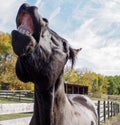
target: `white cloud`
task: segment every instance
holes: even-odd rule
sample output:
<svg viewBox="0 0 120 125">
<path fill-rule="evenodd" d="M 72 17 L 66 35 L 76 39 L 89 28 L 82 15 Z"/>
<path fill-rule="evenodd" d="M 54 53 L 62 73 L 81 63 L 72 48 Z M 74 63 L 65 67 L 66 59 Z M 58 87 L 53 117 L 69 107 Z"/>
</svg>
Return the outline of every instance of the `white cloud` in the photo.
<svg viewBox="0 0 120 125">
<path fill-rule="evenodd" d="M 39 7 L 41 4 L 42 0 L 37 0 L 37 3 L 36 1 L 35 6 Z"/>
<path fill-rule="evenodd" d="M 49 19 L 51 27 L 57 27 L 59 33 L 66 39 L 67 39 L 74 48 L 83 48 L 81 52 L 78 54 L 78 58 L 76 63 L 76 67 L 78 68 L 82 68 L 84 67 L 105 75 L 113 75 L 117 74 L 120 75 L 120 31 L 119 33 L 120 25 L 120 1 L 118 0 L 92 0 L 86 1 L 82 0 L 79 2 L 75 4 L 74 0 L 70 0 L 71 5 L 73 1 L 74 2 L 74 6 L 71 6 L 72 7 L 75 9 L 71 8 L 73 13 L 69 13 L 69 2 L 68 0 L 67 4 L 62 0 L 62 2 L 52 2 L 53 5 L 50 5 L 51 1 L 36 0 L 35 5 L 39 7 L 40 13 L 41 14 L 48 18 L 49 16 Z M 19 7 L 22 3 L 28 1 L 26 0 L 5 0 L 1 2 L 0 7 L 0 31 L 9 32 L 15 28 L 15 20 L 17 12 Z M 64 17 L 67 21 L 65 23 Z M 68 6 L 68 9 L 64 9 L 67 8 Z M 64 13 L 65 10 L 65 15 Z"/>
<path fill-rule="evenodd" d="M 3 0 L 1 4 L 0 5 L 0 30 L 6 32 L 11 32 L 12 28 L 15 28 L 15 20 L 18 9 L 20 5 L 24 2 L 26 1 L 24 0 L 19 1 L 17 0 Z"/>
<path fill-rule="evenodd" d="M 83 19 L 83 23 L 79 26 L 81 27 L 77 27 L 75 31 L 66 37 L 70 43 L 70 44 L 76 48 L 81 47 L 83 48 L 79 55 L 76 63 L 76 67 L 78 68 L 82 68 L 84 67 L 96 72 L 99 73 L 106 75 L 120 75 L 120 39 L 119 29 L 120 25 L 120 1 L 116 0 L 110 0 L 108 1 L 104 0 L 95 2 L 97 1 L 92 0 L 92 2 L 94 2 L 98 4 L 101 4 L 99 8 L 92 8 L 92 6 L 88 5 L 80 10 L 81 9 L 77 6 L 76 12 L 75 10 L 73 18 L 79 20 Z M 111 24 L 114 24 L 118 27 L 115 27 Z M 91 11 L 90 15 L 88 15 L 89 11 Z"/>
<path fill-rule="evenodd" d="M 52 13 L 49 18 L 49 21 L 52 21 L 59 13 L 61 9 L 60 6 L 56 8 Z"/>
<path fill-rule="evenodd" d="M 92 31 L 91 25 L 94 21 L 95 20 L 91 19 L 89 20 L 88 20 L 83 24 L 74 32 L 74 36 L 73 36 L 77 42 L 78 43 L 80 44 L 78 45 L 84 48 L 99 48 L 100 47 L 102 43 L 101 44 L 102 38 L 95 34 L 97 33 L 93 30 Z"/>
<path fill-rule="evenodd" d="M 108 0 L 110 1 L 106 0 L 108 1 L 104 0 L 103 3 L 101 3 L 103 7 L 101 8 L 99 14 L 98 12 L 98 16 L 101 16 L 99 17 L 105 20 L 107 20 L 107 22 L 120 22 L 120 1 L 118 0 Z"/>
<path fill-rule="evenodd" d="M 120 75 L 120 65 L 119 67 L 120 63 L 120 51 L 119 47 L 103 47 L 105 48 L 97 49 L 87 49 L 83 48 L 83 49 L 80 53 L 78 57 L 78 59 L 76 65 L 77 68 L 82 68 L 84 67 L 96 72 L 99 73 L 106 75 L 114 75 L 119 73 Z"/>
</svg>

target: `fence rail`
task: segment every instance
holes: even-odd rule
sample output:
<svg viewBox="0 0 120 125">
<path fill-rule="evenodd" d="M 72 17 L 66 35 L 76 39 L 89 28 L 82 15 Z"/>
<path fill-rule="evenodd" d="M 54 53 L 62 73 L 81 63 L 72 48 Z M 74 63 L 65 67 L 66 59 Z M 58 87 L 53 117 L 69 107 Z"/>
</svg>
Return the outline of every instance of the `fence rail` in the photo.
<svg viewBox="0 0 120 125">
<path fill-rule="evenodd" d="M 32 101 L 33 103 L 33 93 L 32 93 L 28 90 L 13 90 L 15 91 L 7 90 L 0 90 L 0 98 L 4 98 L 10 100 L 19 101 L 19 102 L 23 101 L 28 102 L 26 101 L 31 102 Z"/>
<path fill-rule="evenodd" d="M 107 119 L 109 119 L 114 116 L 118 114 L 119 112 L 120 114 L 120 104 L 112 101 L 96 101 L 98 100 L 94 101 L 94 102 L 96 105 L 96 109 L 98 113 L 98 125 L 100 125 L 100 123 L 106 122 Z M 21 90 L 12 91 L 8 90 L 0 90 L 0 98 L 6 98 L 4 99 L 12 100 L 16 101 L 17 100 L 21 102 L 21 101 L 23 102 L 27 102 L 25 101 L 29 102 L 33 102 L 33 93 L 29 92 L 31 91 Z"/>
<path fill-rule="evenodd" d="M 105 123 L 107 119 L 109 119 L 114 116 L 116 116 L 119 112 L 120 114 L 120 105 L 118 103 L 109 101 L 98 101 L 97 105 L 98 117 L 98 125 L 100 125 L 100 123 L 104 122 Z"/>
</svg>

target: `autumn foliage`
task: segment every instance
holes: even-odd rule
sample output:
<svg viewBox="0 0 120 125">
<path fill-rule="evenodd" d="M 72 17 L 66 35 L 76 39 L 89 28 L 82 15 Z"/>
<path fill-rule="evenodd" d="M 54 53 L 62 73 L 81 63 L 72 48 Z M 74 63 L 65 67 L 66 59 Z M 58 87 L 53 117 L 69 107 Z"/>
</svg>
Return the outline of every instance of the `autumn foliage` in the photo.
<svg viewBox="0 0 120 125">
<path fill-rule="evenodd" d="M 16 56 L 13 52 L 11 44 L 11 36 L 9 34 L 3 33 L 1 34 L 0 35 L 0 87 L 2 83 L 7 83 L 7 84 L 9 83 L 10 84 L 10 88 L 8 89 L 15 90 L 29 90 L 33 91 L 33 85 L 32 83 L 28 83 L 26 84 L 22 82 L 16 77 L 15 70 Z"/>
<path fill-rule="evenodd" d="M 88 86 L 89 90 L 89 92 L 101 94 L 120 94 L 120 76 L 104 76 L 100 74 L 98 74 L 94 72 L 89 71 L 86 69 L 82 69 L 78 70 L 72 69 L 68 67 L 65 69 L 65 73 L 64 78 L 65 82 L 72 84 L 76 84 L 81 85 Z M 17 79 L 19 78 L 16 77 L 15 70 L 16 56 L 13 52 L 11 44 L 11 35 L 5 33 L 1 33 L 0 36 L 0 88 L 2 83 L 8 83 L 10 84 L 10 88 L 8 89 L 15 90 L 29 90 L 33 91 L 34 87 L 32 83 L 24 83 Z"/>
</svg>

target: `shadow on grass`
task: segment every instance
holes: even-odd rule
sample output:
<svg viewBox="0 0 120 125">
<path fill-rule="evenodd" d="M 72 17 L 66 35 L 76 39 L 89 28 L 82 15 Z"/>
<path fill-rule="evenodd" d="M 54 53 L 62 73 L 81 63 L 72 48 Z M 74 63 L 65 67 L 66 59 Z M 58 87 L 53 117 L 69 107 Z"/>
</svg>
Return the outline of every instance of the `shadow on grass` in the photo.
<svg viewBox="0 0 120 125">
<path fill-rule="evenodd" d="M 0 121 L 14 119 L 26 117 L 29 117 L 33 115 L 33 113 L 29 112 L 31 113 L 22 113 L 14 114 L 0 115 Z"/>
</svg>

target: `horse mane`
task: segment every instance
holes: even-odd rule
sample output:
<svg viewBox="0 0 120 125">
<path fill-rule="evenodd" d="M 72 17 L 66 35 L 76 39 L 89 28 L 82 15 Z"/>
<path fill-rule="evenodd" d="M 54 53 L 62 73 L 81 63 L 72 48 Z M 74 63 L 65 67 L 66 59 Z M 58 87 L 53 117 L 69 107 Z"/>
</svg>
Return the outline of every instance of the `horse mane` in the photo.
<svg viewBox="0 0 120 125">
<path fill-rule="evenodd" d="M 74 49 L 73 50 L 70 46 L 70 53 L 69 58 L 71 62 L 71 67 L 72 69 L 75 63 L 76 58 L 75 54 Z"/>
<path fill-rule="evenodd" d="M 72 69 L 74 65 L 76 60 L 76 56 L 78 53 L 78 52 L 82 50 L 82 48 L 78 49 L 74 49 L 70 47 L 69 50 L 70 48 L 70 52 L 69 59 L 70 59 L 72 64 L 71 67 Z"/>
<path fill-rule="evenodd" d="M 55 37 L 56 39 L 54 40 L 59 40 L 63 42 L 63 43 L 66 47 L 64 48 L 66 48 L 66 52 L 69 51 L 69 58 L 71 62 L 71 68 L 73 68 L 75 63 L 77 53 L 83 48 L 78 49 L 74 49 L 69 45 L 67 40 L 58 35 L 57 33 L 52 30 L 53 29 L 48 28 L 49 31 L 51 35 Z M 52 40 L 53 40 L 53 39 L 52 38 Z"/>
</svg>

